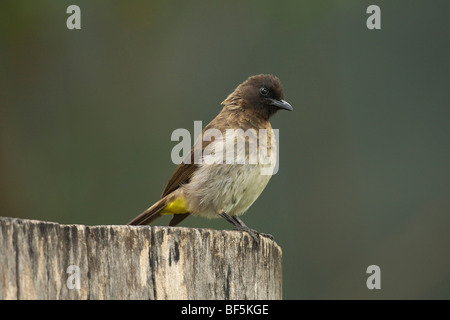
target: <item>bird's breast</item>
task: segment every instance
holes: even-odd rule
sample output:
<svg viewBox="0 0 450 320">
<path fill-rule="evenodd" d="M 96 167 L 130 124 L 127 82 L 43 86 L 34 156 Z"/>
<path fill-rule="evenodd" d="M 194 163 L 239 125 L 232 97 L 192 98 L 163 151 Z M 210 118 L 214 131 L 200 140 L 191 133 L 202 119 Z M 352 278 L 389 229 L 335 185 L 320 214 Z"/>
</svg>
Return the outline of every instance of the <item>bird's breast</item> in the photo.
<svg viewBox="0 0 450 320">
<path fill-rule="evenodd" d="M 241 130 L 230 130 L 221 136 L 215 138 L 203 151 L 202 162 L 192 176 L 189 183 L 184 185 L 183 189 L 187 197 L 190 213 L 212 217 L 224 212 L 230 215 L 239 215 L 245 212 L 263 191 L 270 179 L 277 160 L 277 145 L 272 131 Z"/>
</svg>

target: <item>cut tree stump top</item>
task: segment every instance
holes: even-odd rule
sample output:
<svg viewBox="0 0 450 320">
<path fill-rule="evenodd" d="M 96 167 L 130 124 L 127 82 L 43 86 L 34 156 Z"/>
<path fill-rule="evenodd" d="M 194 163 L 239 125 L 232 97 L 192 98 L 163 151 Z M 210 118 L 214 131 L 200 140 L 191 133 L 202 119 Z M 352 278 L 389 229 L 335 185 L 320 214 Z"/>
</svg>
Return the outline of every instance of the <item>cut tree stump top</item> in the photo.
<svg viewBox="0 0 450 320">
<path fill-rule="evenodd" d="M 173 227 L 104 225 L 99 226 L 69 225 L 32 220 L 0 217 L 0 299 L 282 299 L 282 251 L 274 241 L 261 237 L 259 245 L 245 232 Z"/>
</svg>

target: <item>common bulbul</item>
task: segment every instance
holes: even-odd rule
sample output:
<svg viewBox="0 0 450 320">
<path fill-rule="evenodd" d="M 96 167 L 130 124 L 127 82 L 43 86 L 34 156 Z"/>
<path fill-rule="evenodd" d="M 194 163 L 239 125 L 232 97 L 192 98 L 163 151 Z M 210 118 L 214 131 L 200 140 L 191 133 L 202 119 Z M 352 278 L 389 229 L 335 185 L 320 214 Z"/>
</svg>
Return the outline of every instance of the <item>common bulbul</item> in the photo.
<svg viewBox="0 0 450 320">
<path fill-rule="evenodd" d="M 292 106 L 284 100 L 284 94 L 280 80 L 276 76 L 262 74 L 250 77 L 236 88 L 222 103 L 223 109 L 203 130 L 189 153 L 178 166 L 163 191 L 161 199 L 131 221 L 128 225 L 140 225 L 149 224 L 162 215 L 174 214 L 168 226 L 175 226 L 191 214 L 211 218 L 222 217 L 232 224 L 236 229 L 248 232 L 258 242 L 257 232 L 247 227 L 239 217 L 246 211 L 262 192 L 272 175 L 262 172 L 263 168 L 267 169 L 267 162 L 262 164 L 259 154 L 263 147 L 270 166 L 275 165 L 277 144 L 269 120 L 279 109 L 293 111 Z M 234 157 L 232 162 L 224 160 L 231 153 Z M 221 155 L 223 161 L 211 161 L 217 159 L 217 155 Z M 204 137 L 212 132 L 217 134 L 212 137 Z M 270 235 L 260 234 L 269 237 Z"/>
</svg>

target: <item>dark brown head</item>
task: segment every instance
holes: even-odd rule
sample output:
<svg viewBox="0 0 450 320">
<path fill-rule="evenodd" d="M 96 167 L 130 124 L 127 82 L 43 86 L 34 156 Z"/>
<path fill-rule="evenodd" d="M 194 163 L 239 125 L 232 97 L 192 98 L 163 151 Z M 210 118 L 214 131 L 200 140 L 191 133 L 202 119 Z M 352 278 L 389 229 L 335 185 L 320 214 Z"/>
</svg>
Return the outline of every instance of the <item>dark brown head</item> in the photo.
<svg viewBox="0 0 450 320">
<path fill-rule="evenodd" d="M 269 119 L 277 110 L 282 109 L 293 111 L 292 107 L 288 102 L 284 101 L 284 93 L 281 83 L 277 77 L 270 75 L 264 75 L 262 74 L 250 77 L 236 88 L 234 92 L 230 94 L 222 104 L 231 108 L 229 109 L 235 109 L 238 107 L 256 112 L 266 119 Z"/>
</svg>

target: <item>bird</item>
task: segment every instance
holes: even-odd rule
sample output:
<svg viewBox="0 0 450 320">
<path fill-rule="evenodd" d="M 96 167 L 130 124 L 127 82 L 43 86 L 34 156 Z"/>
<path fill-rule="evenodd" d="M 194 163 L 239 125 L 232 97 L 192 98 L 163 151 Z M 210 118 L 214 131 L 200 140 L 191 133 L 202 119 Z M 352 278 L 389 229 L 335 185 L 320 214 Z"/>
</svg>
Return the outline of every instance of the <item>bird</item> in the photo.
<svg viewBox="0 0 450 320">
<path fill-rule="evenodd" d="M 163 191 L 160 199 L 128 223 L 128 225 L 147 225 L 163 215 L 173 215 L 168 226 L 176 226 L 191 214 L 208 218 L 223 218 L 234 226 L 236 230 L 247 232 L 259 243 L 259 235 L 273 239 L 270 234 L 261 233 L 248 227 L 240 218 L 261 194 L 271 178 L 277 152 L 277 143 L 269 119 L 279 110 L 293 111 L 292 107 L 285 99 L 282 85 L 278 77 L 268 74 L 260 74 L 249 77 L 232 91 L 222 103 L 223 107 L 219 114 L 205 127 L 190 151 L 174 171 Z"/>
</svg>

